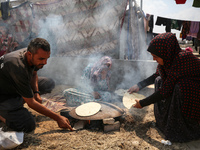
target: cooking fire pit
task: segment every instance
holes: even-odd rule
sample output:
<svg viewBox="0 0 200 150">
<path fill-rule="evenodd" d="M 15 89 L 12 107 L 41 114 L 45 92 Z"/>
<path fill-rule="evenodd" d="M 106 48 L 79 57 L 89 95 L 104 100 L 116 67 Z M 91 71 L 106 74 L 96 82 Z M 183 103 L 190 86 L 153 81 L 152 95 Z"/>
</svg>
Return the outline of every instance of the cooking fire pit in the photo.
<svg viewBox="0 0 200 150">
<path fill-rule="evenodd" d="M 69 113 L 69 115 L 73 118 L 81 120 L 102 120 L 108 118 L 114 118 L 122 116 L 124 114 L 124 110 L 113 104 L 106 102 L 95 102 L 98 103 L 101 105 L 101 108 L 99 112 L 91 116 L 78 116 L 75 111 L 76 108 L 72 109 Z"/>
</svg>

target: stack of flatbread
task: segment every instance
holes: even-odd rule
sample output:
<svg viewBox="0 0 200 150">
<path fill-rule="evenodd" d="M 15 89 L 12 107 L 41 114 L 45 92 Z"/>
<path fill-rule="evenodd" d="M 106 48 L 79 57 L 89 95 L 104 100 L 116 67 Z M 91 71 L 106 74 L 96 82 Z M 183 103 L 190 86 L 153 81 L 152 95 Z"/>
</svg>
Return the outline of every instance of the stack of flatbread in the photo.
<svg viewBox="0 0 200 150">
<path fill-rule="evenodd" d="M 144 95 L 136 93 L 132 93 L 130 94 L 127 92 L 126 92 L 123 97 L 123 104 L 126 108 L 130 109 L 132 106 L 133 105 L 137 102 L 135 101 L 136 99 L 139 100 L 143 99 L 146 97 Z"/>
</svg>

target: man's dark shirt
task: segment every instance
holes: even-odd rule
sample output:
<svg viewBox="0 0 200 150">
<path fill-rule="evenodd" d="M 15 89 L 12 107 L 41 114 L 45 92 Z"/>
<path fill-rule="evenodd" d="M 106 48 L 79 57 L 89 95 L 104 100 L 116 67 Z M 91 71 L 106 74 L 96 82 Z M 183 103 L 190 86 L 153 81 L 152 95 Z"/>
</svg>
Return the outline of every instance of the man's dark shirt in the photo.
<svg viewBox="0 0 200 150">
<path fill-rule="evenodd" d="M 22 49 L 7 54 L 0 57 L 0 102 L 6 99 L 6 97 L 20 95 L 23 97 L 29 98 L 33 97 L 33 94 L 32 89 L 30 83 L 31 79 L 33 74 L 34 68 L 29 66 L 25 57 L 25 52 L 28 50 L 24 49 Z"/>
</svg>

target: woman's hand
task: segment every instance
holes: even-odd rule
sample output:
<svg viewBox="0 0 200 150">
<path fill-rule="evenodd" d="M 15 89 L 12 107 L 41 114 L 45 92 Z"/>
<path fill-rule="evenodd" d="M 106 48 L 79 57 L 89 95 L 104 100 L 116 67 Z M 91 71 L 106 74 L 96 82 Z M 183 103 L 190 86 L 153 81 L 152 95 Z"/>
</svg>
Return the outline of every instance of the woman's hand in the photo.
<svg viewBox="0 0 200 150">
<path fill-rule="evenodd" d="M 133 106 L 134 108 L 138 108 L 141 109 L 142 107 L 139 102 L 139 100 L 135 100 L 136 102 Z"/>
<path fill-rule="evenodd" d="M 135 85 L 128 89 L 130 90 L 128 90 L 129 94 L 130 94 L 134 92 L 138 92 L 139 90 L 139 88 L 137 84 Z"/>
<path fill-rule="evenodd" d="M 101 98 L 101 96 L 98 92 L 94 92 L 92 93 L 95 99 L 97 99 Z"/>
</svg>

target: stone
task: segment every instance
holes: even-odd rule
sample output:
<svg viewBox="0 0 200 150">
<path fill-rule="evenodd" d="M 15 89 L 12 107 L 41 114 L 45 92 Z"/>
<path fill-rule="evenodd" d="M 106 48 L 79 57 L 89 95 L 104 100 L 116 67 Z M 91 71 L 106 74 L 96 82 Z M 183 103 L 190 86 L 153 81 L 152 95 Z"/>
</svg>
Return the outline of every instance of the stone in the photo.
<svg viewBox="0 0 200 150">
<path fill-rule="evenodd" d="M 105 124 L 104 127 L 104 132 L 115 131 L 119 131 L 120 129 L 120 123 L 121 122 L 117 121 L 113 124 Z"/>
<path fill-rule="evenodd" d="M 115 119 L 113 118 L 105 118 L 107 119 L 103 119 L 103 123 L 106 124 L 114 124 L 115 123 Z"/>
</svg>

